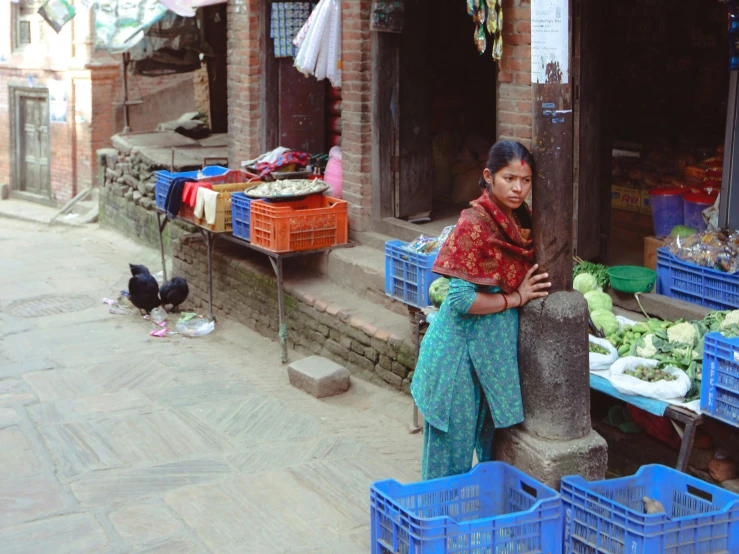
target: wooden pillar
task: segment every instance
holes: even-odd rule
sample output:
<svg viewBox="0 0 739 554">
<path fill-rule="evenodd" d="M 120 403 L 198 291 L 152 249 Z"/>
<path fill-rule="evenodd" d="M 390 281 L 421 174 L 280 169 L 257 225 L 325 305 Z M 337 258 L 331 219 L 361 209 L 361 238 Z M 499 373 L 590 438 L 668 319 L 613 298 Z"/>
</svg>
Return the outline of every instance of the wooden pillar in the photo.
<svg viewBox="0 0 739 554">
<path fill-rule="evenodd" d="M 588 354 L 587 304 L 580 293 L 572 291 L 573 199 L 573 122 L 571 86 L 569 76 L 570 29 L 568 0 L 531 0 L 533 115 L 533 149 L 538 165 L 533 194 L 533 228 L 536 260 L 550 275 L 554 291 L 547 298 L 533 301 L 520 309 L 518 359 L 525 418 L 523 425 L 502 432 L 496 438 L 496 452 L 499 459 L 525 470 L 528 474 L 557 489 L 563 475 L 578 474 L 589 480 L 603 479 L 607 464 L 607 446 L 604 440 L 591 429 Z"/>
<path fill-rule="evenodd" d="M 536 259 L 544 271 L 549 272 L 552 283 L 552 292 L 571 290 L 572 282 L 573 228 L 573 115 L 572 88 L 569 68 L 571 25 L 568 14 L 560 27 L 537 9 L 541 4 L 545 9 L 557 4 L 556 0 L 532 0 L 532 59 L 533 133 L 532 146 L 537 165 L 537 172 L 533 193 L 533 236 Z M 561 0 L 563 13 L 570 14 L 568 0 Z M 555 48 L 560 40 L 560 49 Z"/>
</svg>

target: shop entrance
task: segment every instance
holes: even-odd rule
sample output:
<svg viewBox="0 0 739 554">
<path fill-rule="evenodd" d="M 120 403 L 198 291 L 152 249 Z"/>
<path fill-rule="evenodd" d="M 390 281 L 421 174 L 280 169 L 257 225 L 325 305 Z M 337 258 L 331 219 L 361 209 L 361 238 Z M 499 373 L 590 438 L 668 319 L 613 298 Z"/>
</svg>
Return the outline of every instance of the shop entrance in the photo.
<svg viewBox="0 0 739 554">
<path fill-rule="evenodd" d="M 396 234 L 393 228 L 419 224 L 414 233 L 438 234 L 444 226 L 455 223 L 461 210 L 480 194 L 478 183 L 488 150 L 495 141 L 496 66 L 491 55 L 492 43 L 483 55 L 479 55 L 473 42 L 474 27 L 463 2 L 450 2 L 442 0 L 408 0 L 405 9 L 405 22 L 402 35 L 373 32 L 373 213 L 377 223 L 387 234 Z"/>
<path fill-rule="evenodd" d="M 10 97 L 12 160 L 12 189 L 14 194 L 36 200 L 42 199 L 47 200 L 51 197 L 49 151 L 50 146 L 49 127 L 49 107 L 48 90 L 10 86 Z"/>
<path fill-rule="evenodd" d="M 720 188 L 730 72 L 726 4 L 693 0 L 630 0 L 603 4 L 594 0 L 580 0 L 575 19 L 575 152 L 579 153 L 575 160 L 576 254 L 583 259 L 597 260 L 614 265 L 644 265 L 645 238 L 654 236 L 649 190 L 674 188 L 709 190 Z"/>
</svg>

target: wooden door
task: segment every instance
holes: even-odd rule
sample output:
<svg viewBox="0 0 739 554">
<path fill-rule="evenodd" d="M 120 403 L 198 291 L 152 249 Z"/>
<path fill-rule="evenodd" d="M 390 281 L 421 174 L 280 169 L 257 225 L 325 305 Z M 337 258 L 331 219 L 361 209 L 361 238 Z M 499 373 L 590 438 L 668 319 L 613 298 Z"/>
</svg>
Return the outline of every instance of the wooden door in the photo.
<svg viewBox="0 0 739 554">
<path fill-rule="evenodd" d="M 204 30 L 205 38 L 212 49 L 214 56 L 206 58 L 209 84 L 210 123 L 213 133 L 227 133 L 228 129 L 227 56 L 227 22 L 226 4 L 218 4 L 205 7 L 202 11 L 204 20 Z"/>
<path fill-rule="evenodd" d="M 294 60 L 291 58 L 279 59 L 279 128 L 280 132 L 279 145 L 294 150 L 312 153 L 321 153 L 325 151 L 325 82 L 318 80 L 314 77 L 305 77 L 294 66 Z"/>
<path fill-rule="evenodd" d="M 403 32 L 400 38 L 398 82 L 399 111 L 398 115 L 399 127 L 399 137 L 397 166 L 399 173 L 395 185 L 395 217 L 402 218 L 431 211 L 433 199 L 433 128 L 431 86 L 428 69 L 429 59 L 427 52 L 427 34 L 439 32 L 428 25 L 429 16 L 428 7 L 425 0 L 406 0 L 406 13 Z"/>
<path fill-rule="evenodd" d="M 18 128 L 21 132 L 18 143 L 19 153 L 19 175 L 18 190 L 25 192 L 50 197 L 49 146 L 49 123 L 48 100 L 42 97 L 26 95 L 21 95 L 19 99 L 18 112 Z"/>
<path fill-rule="evenodd" d="M 606 11 L 600 0 L 575 0 L 575 14 L 573 43 L 574 47 L 575 121 L 574 199 L 575 215 L 574 225 L 575 251 L 579 257 L 589 260 L 607 261 L 610 230 L 610 211 L 611 143 L 607 121 L 608 69 L 606 55 Z"/>
</svg>

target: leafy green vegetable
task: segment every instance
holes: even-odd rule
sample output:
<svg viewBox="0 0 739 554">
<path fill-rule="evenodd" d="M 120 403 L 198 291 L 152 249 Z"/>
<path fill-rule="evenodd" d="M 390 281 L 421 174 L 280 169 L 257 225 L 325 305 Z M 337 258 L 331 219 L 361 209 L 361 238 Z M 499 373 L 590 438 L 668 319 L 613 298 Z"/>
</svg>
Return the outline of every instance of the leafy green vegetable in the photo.
<svg viewBox="0 0 739 554">
<path fill-rule="evenodd" d="M 588 304 L 589 312 L 592 313 L 597 310 L 601 310 L 612 311 L 612 299 L 607 293 L 595 290 L 583 294 Z"/>
<path fill-rule="evenodd" d="M 584 295 L 589 292 L 597 289 L 598 284 L 594 276 L 588 273 L 583 273 L 574 278 L 573 287 L 574 289 Z"/>
<path fill-rule="evenodd" d="M 611 311 L 603 309 L 597 309 L 591 313 L 591 319 L 596 328 L 603 331 L 607 337 L 615 334 L 618 332 L 620 327 L 615 315 Z"/>
<path fill-rule="evenodd" d="M 583 262 L 583 263 L 576 265 L 573 270 L 573 278 L 583 273 L 587 273 L 593 276 L 597 281 L 599 286 L 605 289 L 610 285 L 610 279 L 608 275 L 606 266 L 589 262 Z"/>
</svg>

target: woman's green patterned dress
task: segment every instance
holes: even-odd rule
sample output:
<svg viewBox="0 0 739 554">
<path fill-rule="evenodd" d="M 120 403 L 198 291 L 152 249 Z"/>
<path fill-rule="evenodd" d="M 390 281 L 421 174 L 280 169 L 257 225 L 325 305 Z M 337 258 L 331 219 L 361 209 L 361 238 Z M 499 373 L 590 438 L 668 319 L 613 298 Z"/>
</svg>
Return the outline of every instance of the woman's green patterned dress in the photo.
<svg viewBox="0 0 739 554">
<path fill-rule="evenodd" d="M 518 330 L 518 313 L 516 309 L 489 315 L 468 315 L 477 292 L 500 293 L 500 288 L 480 287 L 460 279 L 451 279 L 449 293 L 437 316 L 432 322 L 423 340 L 411 388 L 415 402 L 425 419 L 422 476 L 425 480 L 465 473 L 471 469 L 473 452 L 477 451 L 478 462 L 492 460 L 493 435 L 495 427 L 504 428 L 520 423 L 524 420 L 517 360 Z"/>
</svg>

